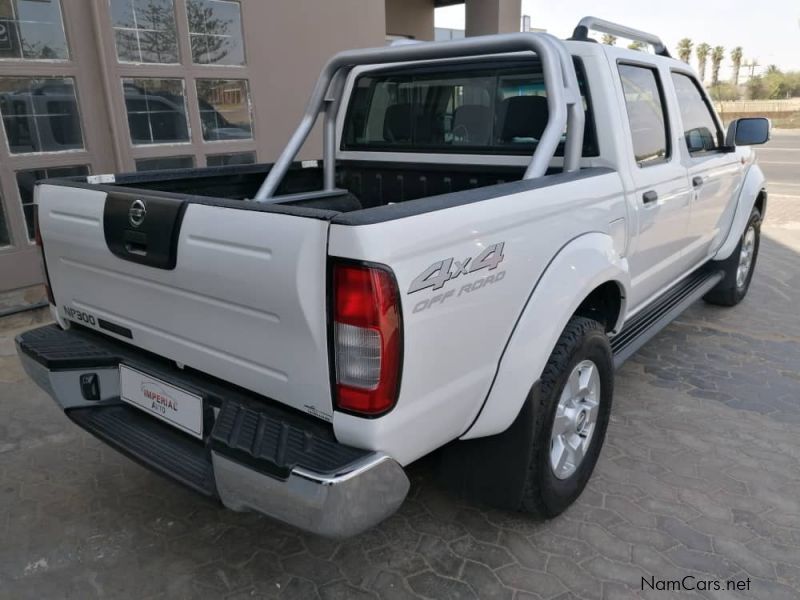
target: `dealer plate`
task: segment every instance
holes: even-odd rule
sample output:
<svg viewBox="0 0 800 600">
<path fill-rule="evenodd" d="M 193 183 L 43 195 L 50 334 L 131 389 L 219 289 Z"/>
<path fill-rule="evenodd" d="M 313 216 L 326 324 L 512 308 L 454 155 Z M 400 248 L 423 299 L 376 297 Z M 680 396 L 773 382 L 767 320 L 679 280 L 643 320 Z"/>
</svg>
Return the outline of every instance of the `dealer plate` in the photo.
<svg viewBox="0 0 800 600">
<path fill-rule="evenodd" d="M 200 396 L 193 394 L 136 369 L 121 364 L 119 368 L 120 378 L 120 395 L 122 400 L 133 405 L 183 431 L 197 438 L 203 439 L 203 401 Z"/>
</svg>

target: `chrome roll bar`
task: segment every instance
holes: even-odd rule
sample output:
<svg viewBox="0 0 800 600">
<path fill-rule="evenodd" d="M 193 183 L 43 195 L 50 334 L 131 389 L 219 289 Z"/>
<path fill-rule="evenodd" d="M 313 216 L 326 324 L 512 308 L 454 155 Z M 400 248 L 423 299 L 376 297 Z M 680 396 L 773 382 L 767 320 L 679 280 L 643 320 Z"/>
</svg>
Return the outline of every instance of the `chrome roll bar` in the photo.
<svg viewBox="0 0 800 600">
<path fill-rule="evenodd" d="M 525 51 L 535 52 L 541 62 L 548 101 L 549 119 L 524 175 L 525 180 L 544 175 L 558 147 L 563 132 L 567 130 L 567 140 L 565 146 L 564 171 L 573 171 L 579 168 L 585 117 L 579 88 L 572 60 L 562 42 L 550 34 L 528 32 L 475 37 L 443 42 L 427 42 L 378 48 L 344 51 L 331 58 L 323 68 L 315 85 L 300 123 L 255 196 L 254 200 L 269 203 L 280 202 L 280 197 L 275 196 L 278 187 L 312 129 L 320 112 L 324 112 L 323 139 L 323 181 L 325 190 L 335 189 L 336 119 L 347 75 L 354 66 L 491 55 Z"/>
</svg>

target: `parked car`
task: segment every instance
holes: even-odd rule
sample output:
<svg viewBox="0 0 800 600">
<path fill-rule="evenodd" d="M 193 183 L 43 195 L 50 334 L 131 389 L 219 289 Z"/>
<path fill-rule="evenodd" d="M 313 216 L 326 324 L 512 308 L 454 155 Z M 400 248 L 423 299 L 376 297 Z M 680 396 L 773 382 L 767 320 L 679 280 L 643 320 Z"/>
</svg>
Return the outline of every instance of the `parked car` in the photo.
<svg viewBox="0 0 800 600">
<path fill-rule="evenodd" d="M 598 459 L 612 408 L 615 369 L 697 298 L 728 307 L 744 299 L 754 271 L 768 194 L 751 146 L 768 140 L 768 120 L 738 119 L 725 132 L 702 86 L 688 64 L 671 59 L 657 36 L 587 17 L 566 42 L 544 33 L 520 33 L 344 52 L 333 57 L 321 73 L 300 125 L 275 164 L 52 180 L 37 184 L 38 227 L 55 323 L 20 335 L 16 343 L 25 368 L 75 423 L 124 454 L 236 510 L 252 509 L 324 536 L 347 537 L 378 523 L 400 507 L 410 486 L 403 467 L 438 449 L 443 482 L 471 497 L 545 518 L 557 516 L 580 495 Z M 320 113 L 324 114 L 323 161 L 294 161 Z M 591 42 L 588 27 L 652 44 L 655 55 Z"/>
</svg>

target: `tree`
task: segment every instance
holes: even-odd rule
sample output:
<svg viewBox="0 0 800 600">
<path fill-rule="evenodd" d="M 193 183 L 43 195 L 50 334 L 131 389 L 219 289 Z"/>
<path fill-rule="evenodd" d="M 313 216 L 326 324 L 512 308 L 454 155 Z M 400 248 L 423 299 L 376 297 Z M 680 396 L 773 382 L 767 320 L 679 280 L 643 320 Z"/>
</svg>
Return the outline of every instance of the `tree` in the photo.
<svg viewBox="0 0 800 600">
<path fill-rule="evenodd" d="M 706 43 L 704 42 L 697 45 L 695 49 L 696 56 L 698 60 L 698 72 L 701 83 L 705 81 L 706 67 L 707 59 L 712 48 Z"/>
<path fill-rule="evenodd" d="M 724 59 L 724 47 L 720 46 L 716 46 L 713 50 L 711 55 L 712 67 L 712 78 L 711 85 L 714 86 L 718 85 L 719 81 L 719 72 L 722 60 Z"/>
<path fill-rule="evenodd" d="M 800 71 L 791 71 L 783 72 L 777 66 L 771 65 L 764 74 L 750 78 L 747 83 L 748 97 L 752 99 L 780 99 L 796 97 L 800 96 Z"/>
<path fill-rule="evenodd" d="M 712 99 L 716 101 L 729 101 L 738 100 L 740 96 L 738 87 L 728 82 L 721 82 L 709 90 Z"/>
<path fill-rule="evenodd" d="M 604 34 L 602 37 L 602 43 L 608 45 L 614 46 L 615 45 L 617 41 L 617 37 L 611 34 Z"/>
<path fill-rule="evenodd" d="M 203 3 L 187 0 L 187 14 L 189 25 L 189 31 L 194 34 L 191 38 L 193 62 L 199 64 L 215 64 L 223 62 L 229 54 L 229 45 L 230 29 L 233 23 L 232 19 L 224 19 L 216 16 L 213 8 Z"/>
<path fill-rule="evenodd" d="M 643 42 L 636 40 L 637 41 L 633 41 L 626 47 L 629 49 L 639 51 L 645 51 L 646 47 L 646 46 Z"/>
<path fill-rule="evenodd" d="M 153 0 L 136 8 L 136 22 L 128 21 L 119 23 L 126 29 L 118 29 L 116 41 L 119 58 L 124 61 L 154 63 L 178 63 L 178 43 L 175 25 L 173 8 L 157 1 Z"/>
<path fill-rule="evenodd" d="M 730 56 L 732 63 L 732 82 L 734 86 L 738 86 L 739 80 L 740 70 L 742 65 L 742 61 L 743 53 L 742 47 L 738 46 L 731 51 Z"/>
<path fill-rule="evenodd" d="M 679 42 L 677 46 L 677 52 L 680 59 L 684 62 L 688 64 L 691 56 L 692 48 L 692 42 L 690 38 L 682 38 Z"/>
</svg>

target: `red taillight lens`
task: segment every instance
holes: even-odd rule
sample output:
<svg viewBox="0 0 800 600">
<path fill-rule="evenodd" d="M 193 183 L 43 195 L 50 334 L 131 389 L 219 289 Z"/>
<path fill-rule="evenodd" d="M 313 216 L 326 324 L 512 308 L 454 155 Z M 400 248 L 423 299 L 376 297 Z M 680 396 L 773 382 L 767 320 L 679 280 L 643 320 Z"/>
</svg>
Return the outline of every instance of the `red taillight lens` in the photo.
<svg viewBox="0 0 800 600">
<path fill-rule="evenodd" d="M 391 272 L 384 268 L 345 263 L 340 263 L 333 266 L 333 338 L 335 369 L 336 399 L 337 408 L 373 416 L 386 412 L 394 406 L 398 395 L 402 357 L 402 325 L 399 293 L 396 282 Z"/>
<path fill-rule="evenodd" d="M 41 256 L 43 271 L 44 285 L 48 300 L 51 305 L 55 305 L 56 304 L 52 293 L 48 271 L 45 258 L 41 233 L 39 223 L 38 210 L 39 208 L 37 204 L 33 204 L 33 211 L 34 228 L 35 238 L 35 244 L 39 247 Z"/>
</svg>

